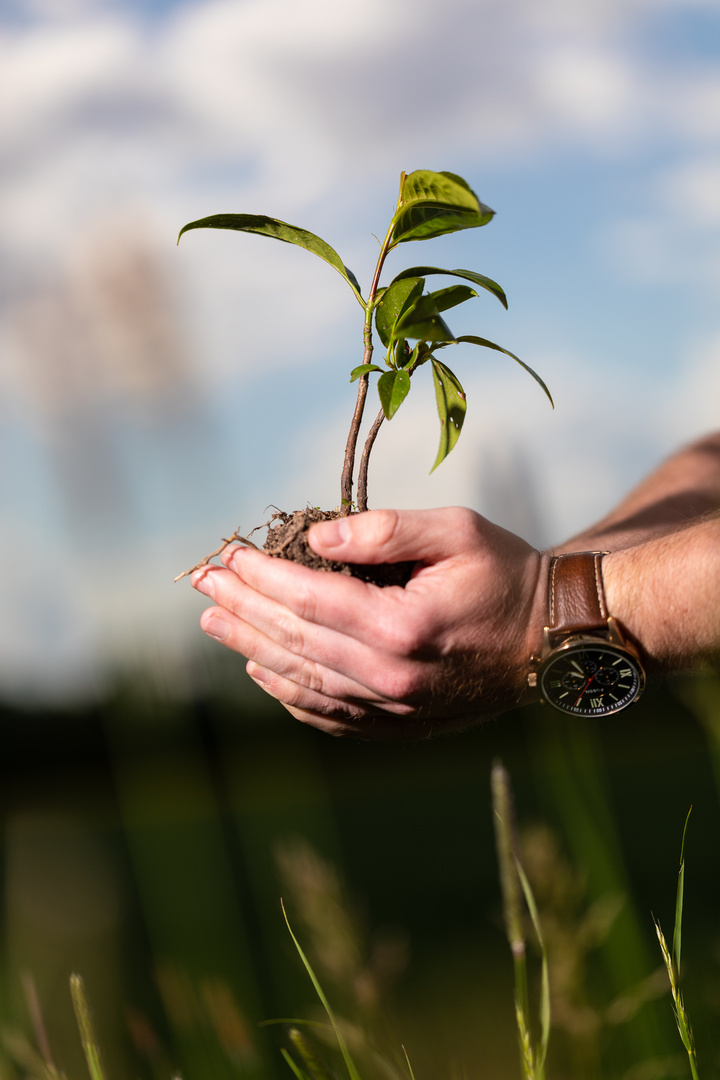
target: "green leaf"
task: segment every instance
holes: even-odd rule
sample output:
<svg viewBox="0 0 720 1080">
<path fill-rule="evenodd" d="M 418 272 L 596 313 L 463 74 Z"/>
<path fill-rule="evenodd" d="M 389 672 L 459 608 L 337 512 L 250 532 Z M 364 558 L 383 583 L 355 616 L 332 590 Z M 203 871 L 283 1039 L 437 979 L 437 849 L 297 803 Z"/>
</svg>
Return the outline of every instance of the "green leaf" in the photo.
<svg viewBox="0 0 720 1080">
<path fill-rule="evenodd" d="M 554 408 L 554 402 L 551 394 L 547 386 L 543 380 L 533 369 L 514 354 L 494 343 L 486 339 L 472 335 L 461 335 L 456 339 L 457 343 L 469 343 L 488 348 L 505 354 L 513 359 L 531 375 L 544 391 L 549 400 L 552 407 Z"/>
<path fill-rule="evenodd" d="M 377 371 L 381 372 L 386 370 L 372 363 L 368 364 L 363 364 L 358 366 L 352 370 L 350 379 L 351 383 L 360 378 L 361 376 L 370 372 Z"/>
<path fill-rule="evenodd" d="M 402 368 L 410 372 L 420 364 L 424 362 L 421 358 L 421 343 L 418 343 L 410 352 L 409 348 L 401 351 L 400 346 L 403 345 L 404 339 L 400 339 L 397 343 L 396 348 L 395 365 L 398 369 Z"/>
<path fill-rule="evenodd" d="M 401 178 L 401 192 L 394 220 L 391 248 L 402 242 L 427 239 L 463 229 L 479 227 L 490 221 L 494 214 L 492 210 L 480 202 L 477 196 L 462 178 L 452 173 L 417 170 Z"/>
<path fill-rule="evenodd" d="M 393 329 L 393 337 L 398 338 L 410 338 L 425 341 L 450 343 L 455 341 L 454 335 L 441 316 L 438 301 L 438 294 L 418 295 L 413 293 L 400 313 Z M 454 289 L 467 289 L 463 286 L 455 286 Z M 451 302 L 446 306 L 453 306 Z M 439 292 L 445 293 L 446 289 Z"/>
<path fill-rule="evenodd" d="M 411 368 L 416 369 L 424 364 L 433 357 L 431 349 L 427 343 L 420 341 L 413 350 L 410 361 L 403 366 L 409 369 Z M 443 347 L 442 344 L 437 347 Z"/>
<path fill-rule="evenodd" d="M 468 286 L 464 285 L 454 285 L 429 293 L 428 297 L 433 300 L 438 310 L 443 311 L 448 310 L 461 304 L 472 298 L 476 298 L 478 295 L 476 291 Z"/>
<path fill-rule="evenodd" d="M 382 297 L 375 308 L 375 325 L 382 344 L 387 348 L 391 343 L 397 318 L 406 305 L 412 298 L 421 296 L 424 288 L 424 279 L 416 277 L 412 277 L 390 285 L 384 290 Z"/>
<path fill-rule="evenodd" d="M 448 270 L 434 267 L 425 266 L 409 268 L 403 271 L 393 279 L 393 283 L 408 277 L 439 275 L 455 276 L 469 280 L 490 292 L 497 297 L 506 309 L 508 307 L 506 295 L 500 285 L 488 277 L 472 271 L 461 269 Z"/>
<path fill-rule="evenodd" d="M 399 369 L 408 367 L 408 362 L 411 355 L 411 349 L 404 337 L 400 337 L 393 341 L 388 352 L 388 358 L 391 367 Z"/>
<path fill-rule="evenodd" d="M 359 302 L 364 306 L 359 284 L 354 274 L 343 263 L 337 252 L 321 238 L 309 231 L 263 215 L 243 214 L 216 214 L 188 223 L 179 231 L 178 242 L 184 233 L 194 229 L 207 228 L 240 231 L 266 236 L 301 247 L 318 256 L 335 268 L 348 283 Z"/>
<path fill-rule="evenodd" d="M 452 371 L 440 361 L 433 357 L 432 366 L 437 406 L 441 429 L 439 449 L 431 473 L 441 463 L 454 447 L 460 435 L 466 414 L 466 396 L 461 384 Z"/>
<path fill-rule="evenodd" d="M 385 417 L 389 420 L 393 417 L 409 392 L 411 383 L 409 373 L 403 369 L 388 371 L 381 375 L 378 381 L 378 392 Z"/>
</svg>

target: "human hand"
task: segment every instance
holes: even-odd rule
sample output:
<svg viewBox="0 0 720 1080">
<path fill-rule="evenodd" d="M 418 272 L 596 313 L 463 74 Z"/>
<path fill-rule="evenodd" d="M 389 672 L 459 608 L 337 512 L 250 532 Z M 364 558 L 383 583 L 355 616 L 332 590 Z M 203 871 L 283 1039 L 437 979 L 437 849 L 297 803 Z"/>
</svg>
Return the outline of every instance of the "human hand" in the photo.
<svg viewBox="0 0 720 1080">
<path fill-rule="evenodd" d="M 462 726 L 509 709 L 529 698 L 525 680 L 529 655 L 538 649 L 544 620 L 546 573 L 542 572 L 544 557 L 523 540 L 464 508 L 424 511 L 374 511 L 313 525 L 308 536 L 313 550 L 332 560 L 368 564 L 414 560 L 417 564 L 407 587 L 383 588 L 338 574 L 320 572 L 246 548 L 227 549 L 222 558 L 226 568 L 208 566 L 192 574 L 192 585 L 218 604 L 202 614 L 203 631 L 248 658 L 247 672 L 297 718 L 327 732 L 371 738 L 397 736 L 420 737 Z"/>
</svg>

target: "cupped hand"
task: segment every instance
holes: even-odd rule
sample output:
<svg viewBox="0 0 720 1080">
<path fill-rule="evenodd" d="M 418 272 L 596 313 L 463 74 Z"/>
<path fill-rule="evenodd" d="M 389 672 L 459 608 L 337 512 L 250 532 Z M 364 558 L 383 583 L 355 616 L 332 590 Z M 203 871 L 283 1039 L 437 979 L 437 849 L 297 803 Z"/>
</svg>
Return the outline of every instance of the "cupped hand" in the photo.
<svg viewBox="0 0 720 1080">
<path fill-rule="evenodd" d="M 366 738 L 429 736 L 437 731 L 460 727 L 511 708 L 529 698 L 525 682 L 529 655 L 539 647 L 545 602 L 544 556 L 519 538 L 465 508 L 447 508 L 427 511 L 374 511 L 313 525 L 308 538 L 316 553 L 337 561 L 366 564 L 411 561 L 417 563 L 408 585 L 383 588 L 343 575 L 317 571 L 246 548 L 228 549 L 223 556 L 225 567 L 209 566 L 192 574 L 193 586 L 216 602 L 200 619 L 204 632 L 248 658 L 247 673 L 300 720 L 333 734 L 348 734 Z"/>
</svg>

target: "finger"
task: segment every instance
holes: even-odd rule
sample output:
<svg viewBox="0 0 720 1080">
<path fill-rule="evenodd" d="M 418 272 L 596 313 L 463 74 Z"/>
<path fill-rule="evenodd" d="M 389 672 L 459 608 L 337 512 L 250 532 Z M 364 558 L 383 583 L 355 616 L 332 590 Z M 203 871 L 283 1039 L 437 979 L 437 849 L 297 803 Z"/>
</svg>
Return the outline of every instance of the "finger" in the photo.
<svg viewBox="0 0 720 1080">
<path fill-rule="evenodd" d="M 259 670 L 254 665 L 248 664 L 248 673 L 263 689 L 282 704 L 297 719 L 329 734 L 375 740 L 384 740 L 402 737 L 426 737 L 432 733 L 433 723 L 412 713 L 400 716 L 377 709 L 354 708 L 351 704 L 320 695 L 309 694 L 289 681 Z"/>
<path fill-rule="evenodd" d="M 288 607 L 256 591 L 230 571 L 214 567 L 197 572 L 192 579 L 195 588 L 212 598 L 228 615 L 227 628 L 223 630 L 227 646 L 249 657 L 248 648 L 259 648 L 252 634 L 259 634 L 258 642 L 262 640 L 266 661 L 275 670 L 279 670 L 280 657 L 286 657 L 285 667 L 288 671 L 291 656 L 298 671 L 303 663 L 321 662 L 323 668 L 342 673 L 355 682 L 364 695 L 378 690 L 377 676 L 386 672 L 392 658 L 384 659 L 375 648 L 341 632 L 301 618 Z M 201 619 L 204 630 L 209 621 L 219 629 L 221 616 L 216 609 L 209 609 Z M 309 571 L 313 580 L 324 575 Z M 395 675 L 391 689 L 396 689 L 398 685 Z M 234 621 L 234 617 L 241 621 L 242 629 Z"/>
<path fill-rule="evenodd" d="M 358 721 L 369 709 L 352 702 L 325 694 L 318 690 L 300 685 L 288 678 L 250 660 L 246 666 L 247 673 L 264 691 L 287 707 L 312 712 L 320 716 L 349 721 Z"/>
<path fill-rule="evenodd" d="M 402 561 L 432 562 L 467 550 L 468 543 L 477 543 L 478 527 L 484 524 L 493 528 L 475 513 L 464 508 L 454 507 L 440 510 L 414 511 L 381 510 L 362 513 L 314 524 L 309 531 L 308 538 L 311 547 L 316 553 L 337 561 L 365 564 L 392 563 Z"/>
<path fill-rule="evenodd" d="M 379 657 L 368 656 L 358 667 L 359 673 L 372 673 L 372 682 L 379 685 L 368 685 L 367 678 L 355 679 L 346 662 L 339 671 L 331 668 L 326 661 L 324 652 L 322 663 L 288 650 L 270 637 L 223 607 L 212 607 L 203 612 L 200 622 L 204 632 L 234 652 L 238 652 L 261 668 L 289 681 L 310 694 L 358 705 L 364 708 L 379 707 L 400 715 L 411 711 L 411 706 L 406 703 L 407 691 L 422 685 L 425 674 L 420 664 L 388 662 Z"/>
<path fill-rule="evenodd" d="M 360 708 L 382 708 L 401 715 L 412 710 L 410 706 L 390 699 L 341 672 L 289 652 L 245 622 L 222 608 L 212 607 L 201 616 L 201 626 L 206 633 L 232 650 L 246 656 L 254 666 L 253 671 L 267 672 L 267 676 L 293 684 L 299 693 L 305 691 L 309 703 L 329 698 Z M 281 695 L 270 691 L 273 695 L 284 701 Z M 259 675 L 255 681 L 262 681 Z"/>
<path fill-rule="evenodd" d="M 307 624 L 312 624 L 368 644 L 372 643 L 398 655 L 413 650 L 418 635 L 431 632 L 433 623 L 430 611 L 419 612 L 419 595 L 425 590 L 419 584 L 413 588 L 413 582 L 404 589 L 398 586 L 383 588 L 341 574 L 316 571 L 285 560 L 274 559 L 252 550 L 237 549 L 227 563 L 250 591 L 281 606 L 275 610 L 263 609 L 262 603 L 245 592 L 234 592 L 234 604 L 254 605 L 254 615 L 247 606 L 243 614 L 248 620 L 278 618 L 286 623 L 289 611 L 299 620 L 304 632 L 308 632 Z M 228 603 L 232 591 L 225 581 L 221 588 L 228 588 Z M 275 634 L 265 625 L 268 633 Z"/>
</svg>

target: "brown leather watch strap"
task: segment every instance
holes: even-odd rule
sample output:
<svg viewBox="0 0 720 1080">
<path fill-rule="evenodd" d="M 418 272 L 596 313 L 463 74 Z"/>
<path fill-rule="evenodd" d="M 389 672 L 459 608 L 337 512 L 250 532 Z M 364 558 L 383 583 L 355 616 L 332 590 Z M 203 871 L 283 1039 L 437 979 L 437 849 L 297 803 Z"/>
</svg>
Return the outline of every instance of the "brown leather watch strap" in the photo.
<svg viewBox="0 0 720 1080">
<path fill-rule="evenodd" d="M 601 563 L 604 552 L 574 552 L 551 558 L 549 574 L 549 593 L 548 600 L 549 616 L 548 627 L 551 633 L 573 633 L 606 629 L 608 616 L 602 580 Z"/>
</svg>

